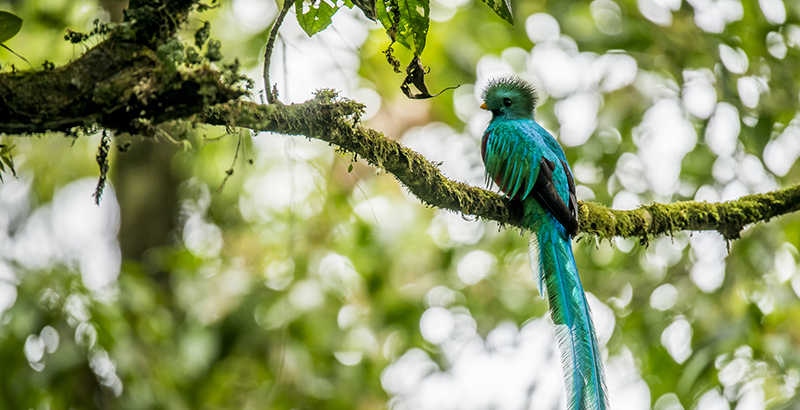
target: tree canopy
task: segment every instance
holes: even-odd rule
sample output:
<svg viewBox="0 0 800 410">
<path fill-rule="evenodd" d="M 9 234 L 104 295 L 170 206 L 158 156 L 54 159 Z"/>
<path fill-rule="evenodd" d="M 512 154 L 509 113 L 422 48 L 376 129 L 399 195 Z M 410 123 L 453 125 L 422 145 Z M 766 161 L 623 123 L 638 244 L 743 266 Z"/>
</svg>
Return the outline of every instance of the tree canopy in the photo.
<svg viewBox="0 0 800 410">
<path fill-rule="evenodd" d="M 486 188 L 478 145 L 489 116 L 479 109 L 481 87 L 492 77 L 512 73 L 533 82 L 541 97 L 535 118 L 563 144 L 578 185 L 580 228 L 574 255 L 591 303 L 606 361 L 612 409 L 707 409 L 795 408 L 800 384 L 800 253 L 800 169 L 795 164 L 800 152 L 800 5 L 780 0 L 594 0 L 526 1 L 414 0 L 275 3 L 269 0 L 26 1 L 0 1 L 0 178 L 0 408 L 85 409 L 347 408 L 559 408 L 564 402 L 559 360 L 546 303 L 538 297 L 519 227 L 519 205 Z"/>
</svg>

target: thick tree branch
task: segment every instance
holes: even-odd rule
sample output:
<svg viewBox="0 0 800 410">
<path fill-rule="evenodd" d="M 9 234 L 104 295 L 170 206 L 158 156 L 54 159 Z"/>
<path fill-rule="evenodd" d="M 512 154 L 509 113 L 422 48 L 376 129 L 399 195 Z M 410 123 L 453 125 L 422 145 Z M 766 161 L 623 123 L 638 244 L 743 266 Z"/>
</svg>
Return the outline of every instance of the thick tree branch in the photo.
<svg viewBox="0 0 800 410">
<path fill-rule="evenodd" d="M 3 115 L 0 132 L 12 134 L 37 133 L 52 131 L 72 132 L 73 127 L 101 124 L 106 127 L 132 133 L 141 132 L 140 123 L 157 123 L 189 116 L 211 105 L 238 98 L 245 93 L 222 85 L 219 73 L 207 67 L 189 71 L 170 70 L 165 67 L 152 50 L 130 43 L 112 44 L 103 41 L 80 59 L 68 65 L 50 71 L 0 75 L 0 111 Z"/>
<path fill-rule="evenodd" d="M 425 204 L 497 221 L 502 224 L 518 226 L 521 215 L 521 206 L 506 200 L 492 192 L 448 179 L 440 172 L 437 166 L 418 153 L 376 131 L 356 124 L 364 106 L 354 101 L 342 100 L 336 101 L 333 91 L 320 91 L 316 98 L 301 104 L 264 106 L 245 102 L 233 102 L 213 107 L 198 120 L 211 124 L 246 127 L 256 131 L 269 131 L 292 135 L 302 135 L 327 141 L 345 151 L 355 153 L 374 165 L 392 174 L 405 185 Z"/>
<path fill-rule="evenodd" d="M 320 139 L 360 156 L 372 164 L 391 173 L 425 204 L 455 211 L 511 226 L 520 227 L 521 207 L 517 201 L 510 201 L 495 193 L 446 178 L 434 164 L 418 153 L 376 131 L 358 125 L 357 120 L 363 109 L 362 105 L 352 101 L 335 99 L 335 92 L 323 91 L 314 99 L 301 104 L 264 106 L 243 102 L 226 103 L 208 110 L 200 120 L 211 124 L 246 127 L 258 131 L 268 131 Z M 716 230 L 729 240 L 737 239 L 745 226 L 800 210 L 800 184 L 791 187 L 762 194 L 748 195 L 735 200 L 718 203 L 688 201 L 669 204 L 651 204 L 629 211 L 612 210 L 596 203 L 579 201 L 580 231 L 603 238 L 622 237 L 638 237 L 643 244 L 650 238 L 679 231 Z"/>
<path fill-rule="evenodd" d="M 246 92 L 223 84 L 220 73 L 206 66 L 196 69 L 179 69 L 174 62 L 156 50 L 174 37 L 175 32 L 197 2 L 186 0 L 134 0 L 125 14 L 126 22 L 114 29 L 107 38 L 76 60 L 62 67 L 41 71 L 28 71 L 0 74 L 0 132 L 12 134 L 37 133 L 52 131 L 72 132 L 73 127 L 89 127 L 95 124 L 127 132 L 141 132 L 143 125 L 187 117 L 212 105 L 236 99 Z"/>
</svg>

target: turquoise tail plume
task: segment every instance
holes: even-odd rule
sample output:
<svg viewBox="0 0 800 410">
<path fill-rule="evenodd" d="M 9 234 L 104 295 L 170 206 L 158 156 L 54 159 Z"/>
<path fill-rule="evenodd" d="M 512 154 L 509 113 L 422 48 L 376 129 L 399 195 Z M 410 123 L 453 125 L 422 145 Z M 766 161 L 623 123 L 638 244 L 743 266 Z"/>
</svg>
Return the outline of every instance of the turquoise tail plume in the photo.
<svg viewBox="0 0 800 410">
<path fill-rule="evenodd" d="M 556 330 L 568 399 L 567 409 L 602 410 L 609 408 L 602 359 L 587 299 L 582 287 L 573 255 L 570 240 L 561 235 L 555 224 L 559 224 L 534 200 L 525 201 L 526 226 L 531 228 L 529 240 L 529 255 L 532 268 L 542 297 L 548 300 L 552 320 L 556 326 Z"/>
<path fill-rule="evenodd" d="M 582 287 L 572 252 L 571 239 L 578 231 L 577 204 L 574 181 L 564 152 L 556 140 L 532 118 L 537 96 L 531 85 L 517 78 L 507 77 L 492 81 L 484 91 L 482 108 L 492 111 L 492 119 L 483 136 L 481 147 L 487 177 L 494 181 L 507 197 L 522 201 L 524 213 L 522 223 L 530 233 L 529 251 L 532 267 L 540 293 L 548 302 L 552 319 L 555 324 L 567 392 L 567 409 L 572 410 L 605 410 L 609 408 L 607 391 L 602 360 L 589 306 Z"/>
</svg>

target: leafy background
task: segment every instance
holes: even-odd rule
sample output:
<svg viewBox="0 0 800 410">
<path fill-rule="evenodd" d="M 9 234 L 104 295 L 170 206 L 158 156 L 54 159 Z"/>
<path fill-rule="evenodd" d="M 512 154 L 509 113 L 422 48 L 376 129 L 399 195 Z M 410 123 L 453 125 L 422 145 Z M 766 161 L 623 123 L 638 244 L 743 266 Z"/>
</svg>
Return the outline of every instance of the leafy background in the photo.
<svg viewBox="0 0 800 410">
<path fill-rule="evenodd" d="M 80 136 L 2 137 L 12 150 L 19 179 L 4 174 L 0 202 L 0 408 L 75 409 L 355 408 L 470 409 L 559 408 L 565 402 L 552 326 L 531 277 L 520 233 L 423 206 L 390 176 L 320 142 L 269 134 L 232 133 L 213 127 L 176 124 L 164 128 L 179 144 L 115 135 L 111 166 L 112 181 L 99 207 L 93 204 L 100 133 Z M 439 161 L 448 176 L 483 186 L 478 142 L 489 116 L 478 109 L 481 86 L 492 76 L 514 73 L 534 82 L 542 97 L 536 118 L 561 141 L 576 174 L 579 197 L 626 209 L 654 201 L 730 199 L 799 182 L 800 129 L 799 104 L 800 5 L 776 0 L 525 1 L 513 3 L 513 27 L 484 4 L 468 0 L 434 0 L 428 4 L 430 21 L 424 47 L 408 37 L 394 53 L 405 65 L 416 52 L 431 69 L 426 81 L 433 90 L 461 83 L 459 89 L 430 100 L 409 101 L 398 90 L 403 75 L 393 73 L 382 52 L 390 43 L 384 29 L 344 3 L 297 4 L 291 13 L 336 9 L 329 27 L 300 26 L 294 18 L 286 19 L 271 70 L 284 102 L 308 100 L 316 88 L 330 87 L 367 104 L 366 124 Z M 631 239 L 600 243 L 581 237 L 574 251 L 604 349 L 613 409 L 733 409 L 796 408 L 800 382 L 799 217 L 790 215 L 753 227 L 729 245 L 716 233 L 676 233 L 641 245 Z M 0 7 L 23 18 L 23 29 L 5 44 L 38 67 L 46 60 L 64 65 L 101 40 L 96 36 L 79 45 L 60 40 L 67 30 L 91 31 L 93 19 L 110 17 L 95 1 L 0 1 Z M 259 84 L 264 44 L 279 6 L 267 0 L 234 0 L 194 17 L 180 38 L 188 44 L 206 19 L 227 60 L 239 59 Z M 221 194 L 216 192 L 240 142 L 254 164 L 239 159 Z M 4 71 L 28 66 L 12 54 L 0 49 Z"/>
</svg>

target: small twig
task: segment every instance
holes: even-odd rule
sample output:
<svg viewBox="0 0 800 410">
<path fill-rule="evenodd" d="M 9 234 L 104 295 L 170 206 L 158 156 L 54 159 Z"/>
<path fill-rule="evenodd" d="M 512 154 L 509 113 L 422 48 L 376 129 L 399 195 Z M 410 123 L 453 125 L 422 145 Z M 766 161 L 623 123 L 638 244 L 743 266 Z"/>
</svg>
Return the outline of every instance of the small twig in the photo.
<svg viewBox="0 0 800 410">
<path fill-rule="evenodd" d="M 228 179 L 234 172 L 234 167 L 238 158 L 240 150 L 241 149 L 243 150 L 246 160 L 246 148 L 243 147 L 243 139 L 242 132 L 250 132 L 240 128 L 238 141 L 233 161 L 232 162 L 231 167 L 227 170 L 225 172 L 226 175 L 215 193 L 221 194 Z M 252 164 L 252 160 L 248 160 L 248 163 Z"/>
<path fill-rule="evenodd" d="M 266 47 L 264 58 L 263 74 L 264 82 L 267 98 L 267 102 L 270 104 L 275 104 L 277 97 L 271 90 L 269 76 L 269 70 L 275 41 L 277 37 L 279 29 L 282 24 L 285 17 L 294 2 L 291 0 L 284 0 L 283 6 L 275 21 L 271 30 L 269 38 Z"/>
<path fill-rule="evenodd" d="M 181 140 L 179 141 L 173 138 L 169 133 L 162 129 L 156 126 L 150 126 L 150 128 L 154 133 L 157 137 L 158 136 L 162 138 L 166 141 L 176 146 L 180 146 L 185 152 L 191 149 L 191 143 L 187 140 Z"/>
<path fill-rule="evenodd" d="M 216 142 L 229 135 L 231 134 L 227 132 L 224 133 L 216 137 L 203 137 L 203 141 L 208 142 Z"/>
<path fill-rule="evenodd" d="M 110 145 L 110 139 L 106 130 L 102 130 L 102 135 L 101 142 L 96 155 L 96 160 L 99 166 L 100 174 L 98 182 L 93 196 L 95 200 L 95 204 L 99 206 L 107 179 L 107 175 L 109 170 L 109 158 L 108 160 Z"/>
<path fill-rule="evenodd" d="M 245 160 L 248 164 L 253 165 L 254 161 L 250 158 L 248 158 L 247 149 L 247 144 L 245 140 L 243 143 L 242 141 L 242 148 L 243 156 Z M 249 133 L 251 138 L 253 137 L 252 131 L 248 129 L 244 129 L 243 133 L 244 132 Z M 244 138 L 242 133 L 240 131 L 240 139 Z"/>
<path fill-rule="evenodd" d="M 279 36 L 281 40 L 282 49 L 282 53 L 283 59 L 282 59 L 284 87 L 283 91 L 285 96 L 289 96 L 289 80 L 288 82 L 289 77 L 288 73 L 287 42 L 283 36 Z"/>
<path fill-rule="evenodd" d="M 18 54 L 4 44 L 0 44 L 0 48 L 1 47 L 5 49 L 21 59 L 30 65 L 33 70 L 33 67 L 29 61 L 22 56 Z"/>
</svg>

